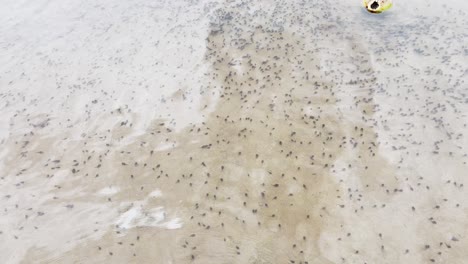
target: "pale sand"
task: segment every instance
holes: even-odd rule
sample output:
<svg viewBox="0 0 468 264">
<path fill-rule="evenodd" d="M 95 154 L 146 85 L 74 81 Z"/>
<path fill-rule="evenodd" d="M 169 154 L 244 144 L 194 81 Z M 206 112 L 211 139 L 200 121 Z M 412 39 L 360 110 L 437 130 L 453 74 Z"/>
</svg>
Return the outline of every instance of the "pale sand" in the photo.
<svg viewBox="0 0 468 264">
<path fill-rule="evenodd" d="M 442 263 L 459 264 L 468 262 L 468 193 L 466 189 L 468 133 L 467 4 L 461 0 L 426 3 L 431 1 L 395 1 L 393 9 L 381 15 L 368 14 L 358 1 L 341 1 L 337 7 L 325 1 L 109 1 L 6 0 L 0 10 L 0 254 L 2 263 L 377 263 Z"/>
</svg>

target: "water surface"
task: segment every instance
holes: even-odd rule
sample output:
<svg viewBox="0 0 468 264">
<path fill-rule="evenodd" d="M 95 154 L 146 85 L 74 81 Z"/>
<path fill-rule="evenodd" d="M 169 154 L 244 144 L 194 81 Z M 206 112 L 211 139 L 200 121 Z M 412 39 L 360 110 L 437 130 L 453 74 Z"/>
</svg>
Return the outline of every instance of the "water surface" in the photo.
<svg viewBox="0 0 468 264">
<path fill-rule="evenodd" d="M 0 251 L 3 263 L 436 263 L 462 264 L 468 260 L 468 194 L 465 185 L 468 168 L 467 4 L 461 0 L 433 1 L 394 1 L 394 8 L 380 15 L 367 13 L 360 1 L 240 1 L 169 1 L 3 0 L 0 14 Z"/>
</svg>

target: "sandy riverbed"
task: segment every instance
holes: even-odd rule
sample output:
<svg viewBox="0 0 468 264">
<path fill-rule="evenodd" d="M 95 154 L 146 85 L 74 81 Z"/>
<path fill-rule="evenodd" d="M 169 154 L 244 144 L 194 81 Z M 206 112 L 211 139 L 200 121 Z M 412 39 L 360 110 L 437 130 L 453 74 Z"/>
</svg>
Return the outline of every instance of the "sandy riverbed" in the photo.
<svg viewBox="0 0 468 264">
<path fill-rule="evenodd" d="M 345 1 L 336 6 L 327 1 L 147 1 L 59 1 L 55 0 L 19 1 L 6 0 L 0 11 L 0 248 L 2 263 L 387 263 L 443 263 L 460 264 L 468 262 L 468 193 L 465 185 L 468 167 L 467 5 L 461 0 L 395 2 L 391 11 L 378 15 L 367 13 L 359 1 Z"/>
</svg>

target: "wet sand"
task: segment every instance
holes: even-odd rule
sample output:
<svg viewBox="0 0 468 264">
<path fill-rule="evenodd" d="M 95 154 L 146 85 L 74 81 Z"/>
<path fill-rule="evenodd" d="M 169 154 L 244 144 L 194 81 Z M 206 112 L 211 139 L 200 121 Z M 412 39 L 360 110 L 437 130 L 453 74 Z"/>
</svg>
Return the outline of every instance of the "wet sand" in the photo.
<svg viewBox="0 0 468 264">
<path fill-rule="evenodd" d="M 0 253 L 4 263 L 446 263 L 461 264 L 468 260 L 468 193 L 465 186 L 468 156 L 467 16 L 465 3 L 459 0 L 425 4 L 421 1 L 395 5 L 390 11 L 379 15 L 367 13 L 358 0 L 336 6 L 320 1 L 98 1 L 6 1 L 0 13 L 0 183 Z"/>
</svg>

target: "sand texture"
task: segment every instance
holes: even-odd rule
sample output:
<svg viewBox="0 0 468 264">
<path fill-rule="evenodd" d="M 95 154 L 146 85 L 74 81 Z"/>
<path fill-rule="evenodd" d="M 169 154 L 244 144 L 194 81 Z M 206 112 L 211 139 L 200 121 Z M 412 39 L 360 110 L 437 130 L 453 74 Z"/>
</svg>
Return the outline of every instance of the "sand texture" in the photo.
<svg viewBox="0 0 468 264">
<path fill-rule="evenodd" d="M 252 0 L 195 1 L 173 0 L 148 1 L 82 0 L 2 0 L 0 10 L 0 263 L 84 263 L 229 264 L 233 263 L 356 264 L 417 264 L 421 263 L 468 264 L 468 100 L 468 3 L 463 0 L 431 1 L 395 1 L 392 9 L 379 15 L 366 12 L 361 0 L 349 1 Z"/>
</svg>

